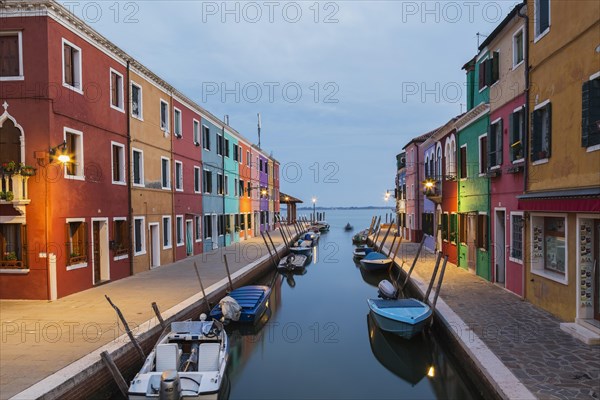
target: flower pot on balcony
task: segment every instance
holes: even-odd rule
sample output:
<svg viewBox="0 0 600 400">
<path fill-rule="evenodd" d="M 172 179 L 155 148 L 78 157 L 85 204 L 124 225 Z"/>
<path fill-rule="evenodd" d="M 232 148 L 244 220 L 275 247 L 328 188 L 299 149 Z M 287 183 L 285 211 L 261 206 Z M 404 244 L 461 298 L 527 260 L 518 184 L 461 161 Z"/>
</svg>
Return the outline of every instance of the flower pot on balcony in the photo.
<svg viewBox="0 0 600 400">
<path fill-rule="evenodd" d="M 6 191 L 8 192 L 4 192 L 4 199 L 9 202 L 13 201 L 14 199 L 14 193 L 11 191 Z"/>
</svg>

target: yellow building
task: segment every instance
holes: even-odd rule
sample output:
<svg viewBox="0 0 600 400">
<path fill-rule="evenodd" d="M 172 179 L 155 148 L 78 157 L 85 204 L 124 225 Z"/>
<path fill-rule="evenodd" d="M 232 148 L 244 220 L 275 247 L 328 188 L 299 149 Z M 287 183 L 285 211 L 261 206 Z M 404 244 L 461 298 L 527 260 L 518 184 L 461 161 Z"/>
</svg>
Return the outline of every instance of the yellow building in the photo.
<svg viewBox="0 0 600 400">
<path fill-rule="evenodd" d="M 171 146 L 172 122 L 172 99 L 169 88 L 148 72 L 142 73 L 132 68 L 130 72 L 130 121 L 131 143 L 130 155 L 131 159 L 131 207 L 133 211 L 132 221 L 133 259 L 133 272 L 137 273 L 161 265 L 173 262 L 174 246 L 173 220 L 173 191 Z"/>
<path fill-rule="evenodd" d="M 532 0 L 528 5 L 528 63 L 531 67 L 529 75 L 528 113 L 530 129 L 526 152 L 529 156 L 527 161 L 525 193 L 519 197 L 519 208 L 525 211 L 524 252 L 526 256 L 525 296 L 530 301 L 572 324 L 563 324 L 562 328 L 583 339 L 590 332 L 600 333 L 600 297 L 598 261 L 600 257 L 600 35 L 600 2 L 579 1 Z"/>
</svg>

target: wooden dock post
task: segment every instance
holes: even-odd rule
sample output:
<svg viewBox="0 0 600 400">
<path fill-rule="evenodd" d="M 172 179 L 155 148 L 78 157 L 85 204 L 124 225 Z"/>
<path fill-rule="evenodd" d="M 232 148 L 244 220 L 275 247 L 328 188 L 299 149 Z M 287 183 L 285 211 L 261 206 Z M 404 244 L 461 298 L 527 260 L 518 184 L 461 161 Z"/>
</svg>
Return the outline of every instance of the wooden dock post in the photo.
<svg viewBox="0 0 600 400">
<path fill-rule="evenodd" d="M 136 349 L 141 359 L 145 361 L 145 356 L 143 351 L 141 347 L 135 338 L 127 322 L 119 308 L 115 305 L 106 294 L 105 297 L 109 303 L 113 308 L 116 312 L 124 327 L 127 335 L 132 343 Z"/>
<path fill-rule="evenodd" d="M 121 394 L 122 394 L 123 398 L 128 399 L 128 386 L 118 368 L 107 351 L 103 351 L 100 355 L 103 362 L 108 369 L 118 387 Z"/>
<path fill-rule="evenodd" d="M 424 301 L 425 303 L 430 304 L 429 300 L 429 296 L 433 287 L 437 274 L 442 256 L 442 252 L 439 252 L 437 256 L 433 272 L 432 271 L 432 276 L 429 283 L 428 288 L 425 294 Z"/>
<path fill-rule="evenodd" d="M 226 255 L 224 253 L 223 258 L 226 270 L 229 283 L 230 290 L 232 291 L 234 290 L 231 278 L 230 272 Z"/>
<path fill-rule="evenodd" d="M 164 321 L 156 303 L 157 302 L 152 302 L 152 304 L 151 305 L 163 330 L 166 328 L 166 325 Z"/>
<path fill-rule="evenodd" d="M 272 262 L 273 262 L 274 266 L 276 266 L 278 265 L 272 254 L 271 249 L 270 251 L 269 245 L 265 237 L 264 232 L 261 232 L 261 235 L 264 241 L 266 247 L 268 251 Z"/>
<path fill-rule="evenodd" d="M 278 262 L 282 261 L 281 260 L 277 251 L 277 249 L 270 235 L 269 231 L 266 231 L 268 237 L 271 244 L 273 248 L 273 250 L 276 256 L 277 256 Z"/>
<path fill-rule="evenodd" d="M 201 291 L 207 307 L 207 312 L 209 312 L 211 311 L 211 307 L 206 295 L 205 291 L 200 275 L 198 267 L 196 261 L 194 261 L 194 266 L 197 277 L 198 280 L 200 285 Z"/>
<path fill-rule="evenodd" d="M 410 276 L 416 264 L 421 251 L 424 244 L 425 236 L 424 236 L 419 246 L 416 254 L 412 264 L 408 272 L 404 282 L 401 287 L 400 289 L 403 290 L 407 284 L 410 278 Z"/>
</svg>

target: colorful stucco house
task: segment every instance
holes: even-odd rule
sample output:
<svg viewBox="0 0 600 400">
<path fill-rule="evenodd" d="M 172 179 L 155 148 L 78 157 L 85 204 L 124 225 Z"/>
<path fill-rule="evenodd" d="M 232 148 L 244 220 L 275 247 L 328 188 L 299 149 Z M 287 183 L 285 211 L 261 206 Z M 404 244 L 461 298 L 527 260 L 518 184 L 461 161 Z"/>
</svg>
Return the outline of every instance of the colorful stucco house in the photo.
<svg viewBox="0 0 600 400">
<path fill-rule="evenodd" d="M 489 180 L 487 176 L 487 135 L 489 120 L 489 88 L 497 79 L 497 58 L 493 58 L 494 53 L 483 47 L 477 56 L 463 66 L 467 73 L 467 112 L 456 122 L 457 136 L 458 188 L 457 192 L 458 204 L 458 226 L 459 230 L 458 245 L 458 263 L 460 267 L 467 269 L 488 280 L 491 278 L 489 258 Z"/>
<path fill-rule="evenodd" d="M 489 49 L 492 56 L 493 73 L 497 73 L 497 79 L 489 87 L 489 124 L 487 138 L 487 173 L 490 180 L 490 246 L 488 250 L 491 266 L 491 280 L 497 284 L 518 295 L 523 296 L 524 275 L 523 254 L 523 212 L 519 210 L 517 196 L 524 192 L 524 166 L 525 162 L 523 150 L 526 137 L 526 75 L 527 71 L 525 59 L 526 25 L 526 6 L 522 3 L 513 8 L 481 45 L 480 49 Z"/>
<path fill-rule="evenodd" d="M 416 242 L 420 242 L 422 238 L 421 215 L 423 212 L 423 191 L 421 190 L 423 177 L 422 167 L 423 161 L 423 150 L 420 146 L 427 138 L 429 134 L 425 134 L 412 139 L 402 148 L 406 155 L 406 165 L 404 174 L 406 183 L 406 233 L 405 240 Z"/>
<path fill-rule="evenodd" d="M 536 0 L 528 3 L 527 14 L 529 22 L 526 54 L 530 64 L 528 111 L 530 124 L 529 140 L 525 142 L 526 168 L 525 193 L 519 197 L 519 207 L 525 214 L 525 298 L 566 321 L 575 323 L 561 326 L 580 337 L 579 328 L 584 327 L 599 333 L 600 307 L 599 275 L 600 239 L 600 45 L 598 34 L 600 27 L 600 3 L 587 1 L 569 2 Z"/>
<path fill-rule="evenodd" d="M 408 237 L 406 218 L 406 196 L 407 192 L 406 183 L 406 152 L 403 151 L 396 155 L 396 166 L 395 189 L 396 211 L 396 222 L 399 235 L 404 238 Z"/>
</svg>

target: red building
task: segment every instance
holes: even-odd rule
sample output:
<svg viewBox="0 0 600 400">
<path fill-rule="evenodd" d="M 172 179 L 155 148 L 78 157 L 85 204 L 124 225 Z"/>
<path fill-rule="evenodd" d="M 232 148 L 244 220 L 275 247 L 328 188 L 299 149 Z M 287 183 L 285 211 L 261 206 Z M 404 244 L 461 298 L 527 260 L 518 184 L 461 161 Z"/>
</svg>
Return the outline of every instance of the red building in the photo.
<svg viewBox="0 0 600 400">
<path fill-rule="evenodd" d="M 439 130 L 437 134 L 439 142 L 442 146 L 443 151 L 442 162 L 442 192 L 441 207 L 442 211 L 441 222 L 441 234 L 442 238 L 441 245 L 442 253 L 448 256 L 448 261 L 457 265 L 458 264 L 457 241 L 457 214 L 458 210 L 457 187 L 457 171 L 456 162 L 457 158 L 456 147 L 456 128 L 454 124 L 458 117 L 455 117 Z"/>
<path fill-rule="evenodd" d="M 51 8 L 19 10 L 21 18 L 2 18 L 1 37 L 3 51 L 0 78 L 0 103 L 4 103 L 4 112 L 0 118 L 0 161 L 3 165 L 2 180 L 3 199 L 0 203 L 1 260 L 0 269 L 0 293 L 3 298 L 52 299 L 86 289 L 98 284 L 130 275 L 128 202 L 129 195 L 127 174 L 128 155 L 126 85 L 127 65 L 116 53 L 118 49 L 107 47 L 101 37 L 92 38 L 74 26 L 68 16 L 58 16 Z M 56 156 L 63 151 L 67 153 L 71 160 L 63 165 Z M 21 163 L 36 169 L 18 168 Z"/>
<path fill-rule="evenodd" d="M 172 189 L 174 194 L 173 207 L 174 216 L 172 229 L 173 237 L 174 260 L 179 260 L 193 255 L 202 253 L 203 246 L 202 239 L 202 171 L 201 156 L 202 152 L 201 141 L 201 116 L 195 111 L 195 107 L 189 106 L 184 100 L 173 97 L 173 131 L 172 140 L 173 168 Z"/>
</svg>

